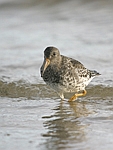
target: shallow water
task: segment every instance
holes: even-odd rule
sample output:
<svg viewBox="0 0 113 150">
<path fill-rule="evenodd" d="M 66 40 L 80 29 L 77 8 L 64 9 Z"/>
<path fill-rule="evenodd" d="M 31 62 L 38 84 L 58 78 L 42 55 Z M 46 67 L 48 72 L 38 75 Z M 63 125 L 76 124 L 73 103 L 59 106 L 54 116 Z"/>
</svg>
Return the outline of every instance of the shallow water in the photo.
<svg viewBox="0 0 113 150">
<path fill-rule="evenodd" d="M 39 149 L 42 150 L 65 150 L 113 150 L 113 66 L 113 9 L 113 2 L 109 0 L 107 1 L 90 1 L 86 0 L 54 1 L 49 0 L 47 1 L 29 1 L 5 0 L 0 2 L 0 16 L 2 20 L 0 24 L 0 85 L 0 150 L 16 150 L 14 149 L 23 150 L 35 150 Z M 59 48 L 62 54 L 76 59 L 82 62 L 87 68 L 96 70 L 102 74 L 102 75 L 94 79 L 86 89 L 88 94 L 84 97 L 80 97 L 77 101 L 68 104 L 68 98 L 70 98 L 72 94 L 65 94 L 65 100 L 61 101 L 57 94 L 44 83 L 40 76 L 40 67 L 43 61 L 43 51 L 47 45 L 53 45 Z"/>
</svg>

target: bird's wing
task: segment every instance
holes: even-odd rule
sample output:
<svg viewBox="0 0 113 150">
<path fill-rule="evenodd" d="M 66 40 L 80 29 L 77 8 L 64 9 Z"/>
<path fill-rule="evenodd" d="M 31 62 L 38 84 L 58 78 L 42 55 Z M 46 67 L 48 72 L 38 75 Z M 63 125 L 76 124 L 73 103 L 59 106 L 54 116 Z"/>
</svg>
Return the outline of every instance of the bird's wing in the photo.
<svg viewBox="0 0 113 150">
<path fill-rule="evenodd" d="M 70 60 L 72 64 L 72 65 L 75 69 L 75 73 L 76 73 L 78 77 L 83 78 L 91 77 L 90 76 L 88 69 L 84 67 L 84 65 L 80 62 L 76 60 L 72 59 Z"/>
</svg>

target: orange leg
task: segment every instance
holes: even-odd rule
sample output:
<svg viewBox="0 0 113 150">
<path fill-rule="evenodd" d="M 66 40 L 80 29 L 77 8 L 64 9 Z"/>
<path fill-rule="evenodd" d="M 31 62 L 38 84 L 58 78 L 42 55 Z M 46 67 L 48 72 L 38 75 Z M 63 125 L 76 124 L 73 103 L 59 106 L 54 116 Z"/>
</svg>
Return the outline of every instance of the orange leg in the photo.
<svg viewBox="0 0 113 150">
<path fill-rule="evenodd" d="M 69 102 L 74 101 L 78 98 L 76 97 L 85 96 L 87 92 L 85 89 L 82 93 L 79 93 L 74 95 L 68 100 Z"/>
</svg>

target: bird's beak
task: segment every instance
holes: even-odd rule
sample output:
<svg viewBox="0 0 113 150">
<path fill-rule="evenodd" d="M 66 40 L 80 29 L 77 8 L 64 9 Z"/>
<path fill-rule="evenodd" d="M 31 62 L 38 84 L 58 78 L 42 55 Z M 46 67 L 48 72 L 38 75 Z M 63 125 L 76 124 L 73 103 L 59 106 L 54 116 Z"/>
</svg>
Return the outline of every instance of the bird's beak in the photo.
<svg viewBox="0 0 113 150">
<path fill-rule="evenodd" d="M 44 66 L 42 74 L 43 77 L 43 74 L 46 69 L 50 63 L 50 60 L 46 58 L 44 62 Z"/>
</svg>

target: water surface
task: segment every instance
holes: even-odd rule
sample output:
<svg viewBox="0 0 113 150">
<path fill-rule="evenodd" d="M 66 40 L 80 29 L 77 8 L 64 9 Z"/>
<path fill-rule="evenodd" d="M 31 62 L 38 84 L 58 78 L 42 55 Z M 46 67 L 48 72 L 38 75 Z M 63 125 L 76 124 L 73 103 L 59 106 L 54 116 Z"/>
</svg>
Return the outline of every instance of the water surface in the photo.
<svg viewBox="0 0 113 150">
<path fill-rule="evenodd" d="M 0 149 L 3 150 L 32 150 L 52 150 L 50 149 L 59 150 L 112 150 L 113 148 L 113 66 L 113 9 L 113 2 L 109 0 L 107 1 L 103 0 L 93 1 L 83 0 L 57 1 L 53 0 L 41 1 L 29 1 L 6 0 L 0 2 L 0 15 L 1 19 L 0 28 L 0 103 Z M 43 61 L 43 50 L 50 45 L 54 45 L 60 49 L 61 54 L 74 58 L 82 62 L 87 68 L 96 70 L 102 74 L 102 75 L 94 79 L 86 89 L 88 94 L 84 97 L 80 97 L 77 101 L 70 103 L 68 101 L 72 94 L 65 94 L 65 101 L 61 101 L 57 94 L 44 83 L 40 76 L 40 67 Z"/>
</svg>

